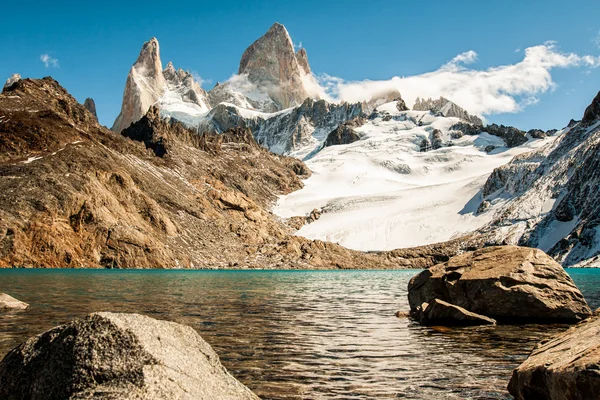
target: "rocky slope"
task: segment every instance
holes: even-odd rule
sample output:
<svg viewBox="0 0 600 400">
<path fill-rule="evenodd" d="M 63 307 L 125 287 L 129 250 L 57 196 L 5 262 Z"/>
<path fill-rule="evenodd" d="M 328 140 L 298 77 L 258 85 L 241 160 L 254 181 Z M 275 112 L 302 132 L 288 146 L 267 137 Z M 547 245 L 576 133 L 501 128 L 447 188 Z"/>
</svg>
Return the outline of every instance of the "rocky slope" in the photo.
<svg viewBox="0 0 600 400">
<path fill-rule="evenodd" d="M 180 124 L 161 119 L 157 108 L 151 108 L 150 112 L 120 135 L 99 125 L 92 115 L 51 78 L 39 80 L 19 80 L 0 94 L 0 267 L 181 268 L 388 268 L 429 265 L 457 249 L 429 247 L 403 252 L 369 254 L 348 250 L 335 244 L 290 236 L 294 229 L 268 211 L 278 196 L 303 187 L 300 179 L 311 174 L 302 161 L 272 154 L 257 144 L 247 130 L 239 129 L 220 135 L 199 135 Z"/>
<path fill-rule="evenodd" d="M 497 168 L 486 182 L 483 191 L 483 201 L 487 203 L 488 212 L 494 214 L 494 221 L 479 231 L 491 243 L 513 243 L 543 249 L 565 266 L 580 265 L 596 265 L 600 254 L 600 196 L 597 188 L 600 183 L 600 115 L 598 111 L 599 95 L 587 109 L 581 122 L 572 124 L 558 140 L 535 151 L 518 156 L 508 164 Z"/>
</svg>

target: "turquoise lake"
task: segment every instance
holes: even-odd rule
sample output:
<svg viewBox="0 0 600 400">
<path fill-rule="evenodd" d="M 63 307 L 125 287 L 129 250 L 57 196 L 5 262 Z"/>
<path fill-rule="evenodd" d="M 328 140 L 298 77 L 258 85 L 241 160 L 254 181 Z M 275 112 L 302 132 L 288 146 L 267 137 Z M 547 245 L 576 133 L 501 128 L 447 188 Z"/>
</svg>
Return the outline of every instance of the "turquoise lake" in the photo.
<svg viewBox="0 0 600 400">
<path fill-rule="evenodd" d="M 510 399 L 506 389 L 512 370 L 525 359 L 536 343 L 566 328 L 560 325 L 544 326 L 537 325 L 484 327 L 437 330 L 394 317 L 396 310 L 408 310 L 407 283 L 417 271 L 152 271 L 80 270 L 0 270 L 0 290 L 30 304 L 30 308 L 22 312 L 0 314 L 0 357 L 27 338 L 74 318 L 96 311 L 133 312 L 187 324 L 196 329 L 215 350 L 228 370 L 263 399 Z M 569 274 L 580 288 L 593 309 L 600 307 L 600 271 L 591 269 L 568 269 Z"/>
</svg>

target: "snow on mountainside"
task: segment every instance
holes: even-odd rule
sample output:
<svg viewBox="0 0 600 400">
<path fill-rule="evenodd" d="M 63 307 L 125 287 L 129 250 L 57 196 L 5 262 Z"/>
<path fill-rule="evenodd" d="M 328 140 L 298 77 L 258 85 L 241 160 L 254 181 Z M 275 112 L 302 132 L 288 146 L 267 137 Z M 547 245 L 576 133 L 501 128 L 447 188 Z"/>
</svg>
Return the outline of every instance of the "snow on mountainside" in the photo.
<svg viewBox="0 0 600 400">
<path fill-rule="evenodd" d="M 561 134 L 539 140 L 529 139 L 523 146 L 508 148 L 502 139 L 484 132 L 474 135 L 463 135 L 451 128 L 462 120 L 455 117 L 446 117 L 427 111 L 399 111 L 395 101 L 379 107 L 366 124 L 354 129 L 361 139 L 351 144 L 326 147 L 306 162 L 313 173 L 301 190 L 281 198 L 273 212 L 284 218 L 305 214 L 316 208 L 321 208 L 324 212 L 318 220 L 302 227 L 297 234 L 308 238 L 332 241 L 353 249 L 364 250 L 387 250 L 441 242 L 478 229 L 492 220 L 490 213 L 478 213 L 482 189 L 489 175 L 495 168 L 507 163 L 515 156 L 552 142 Z M 435 150 L 422 151 L 424 143 L 437 143 Z"/>
<path fill-rule="evenodd" d="M 581 122 L 572 122 L 559 139 L 531 153 L 521 155 L 509 163 L 495 170 L 486 183 L 484 191 L 486 205 L 495 212 L 493 222 L 481 229 L 480 233 L 487 236 L 487 240 L 492 243 L 514 243 L 539 248 L 547 252 L 565 266 L 580 265 L 600 266 L 600 170 L 600 93 L 587 109 Z"/>
</svg>

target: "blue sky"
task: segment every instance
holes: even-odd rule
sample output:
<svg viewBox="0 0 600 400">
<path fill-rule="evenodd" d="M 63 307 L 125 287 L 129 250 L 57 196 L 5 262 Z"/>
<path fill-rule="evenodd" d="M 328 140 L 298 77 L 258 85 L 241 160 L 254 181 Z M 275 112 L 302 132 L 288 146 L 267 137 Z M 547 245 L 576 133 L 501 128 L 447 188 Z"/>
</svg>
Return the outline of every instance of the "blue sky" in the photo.
<svg viewBox="0 0 600 400">
<path fill-rule="evenodd" d="M 217 80 L 224 81 L 237 71 L 239 60 L 245 48 L 261 35 L 276 21 L 285 24 L 295 43 L 306 48 L 312 69 L 318 76 L 324 73 L 347 81 L 388 80 L 395 76 L 415 76 L 438 70 L 457 55 L 471 50 L 477 52 L 477 58 L 459 68 L 476 74 L 481 70 L 488 79 L 488 69 L 522 62 L 526 48 L 554 41 L 553 53 L 600 57 L 600 2 L 594 1 L 431 1 L 427 2 L 383 1 L 319 1 L 306 0 L 299 2 L 275 1 L 113 2 L 44 2 L 10 3 L 3 5 L 3 22 L 0 26 L 0 78 L 5 79 L 16 71 L 25 77 L 53 76 L 81 102 L 88 96 L 95 99 L 101 123 L 111 126 L 120 108 L 126 76 L 143 43 L 154 35 L 160 40 L 163 65 L 170 61 L 207 79 L 203 87 L 209 90 Z M 515 112 L 487 114 L 488 121 L 514 125 L 523 129 L 563 127 L 572 118 L 580 118 L 584 109 L 600 89 L 600 68 L 578 60 L 565 68 L 549 68 L 553 85 L 535 88 L 533 93 L 513 96 L 518 104 L 534 103 Z M 50 55 L 45 64 L 40 58 L 44 53 Z M 507 79 L 509 71 L 493 80 Z"/>
</svg>

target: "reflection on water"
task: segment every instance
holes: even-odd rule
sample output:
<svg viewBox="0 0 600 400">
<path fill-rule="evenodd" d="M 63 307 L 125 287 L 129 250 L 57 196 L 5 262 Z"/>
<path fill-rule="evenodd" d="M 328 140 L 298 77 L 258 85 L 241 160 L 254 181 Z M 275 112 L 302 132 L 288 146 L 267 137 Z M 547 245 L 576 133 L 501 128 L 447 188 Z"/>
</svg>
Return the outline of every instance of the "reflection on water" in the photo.
<svg viewBox="0 0 600 400">
<path fill-rule="evenodd" d="M 399 309 L 408 309 L 406 286 L 414 271 L 189 271 L 84 271 L 0 270 L 0 290 L 31 304 L 27 311 L 0 315 L 0 357 L 30 336 L 67 321 L 94 311 L 134 312 L 187 324 L 195 328 L 214 348 L 229 371 L 264 399 L 377 399 L 394 398 L 430 399 L 498 399 L 509 398 L 506 388 L 511 372 L 527 355 L 538 341 L 561 330 L 563 326 L 487 327 L 443 330 L 421 327 L 406 319 L 398 319 L 393 314 Z M 600 275 L 594 271 L 570 272 L 594 308 L 600 305 Z"/>
</svg>

